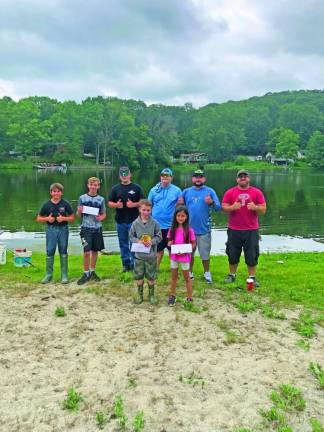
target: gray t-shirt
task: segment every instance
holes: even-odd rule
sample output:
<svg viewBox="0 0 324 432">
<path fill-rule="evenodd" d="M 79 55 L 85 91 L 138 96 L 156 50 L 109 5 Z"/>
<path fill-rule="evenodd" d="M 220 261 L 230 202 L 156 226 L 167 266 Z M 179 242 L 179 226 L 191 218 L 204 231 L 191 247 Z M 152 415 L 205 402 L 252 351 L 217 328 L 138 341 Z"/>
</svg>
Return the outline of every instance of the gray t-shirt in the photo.
<svg viewBox="0 0 324 432">
<path fill-rule="evenodd" d="M 103 197 L 99 195 L 92 196 L 88 194 L 80 195 L 78 206 L 87 206 L 97 208 L 99 209 L 99 214 L 102 214 L 106 212 L 105 201 Z M 88 228 L 93 228 L 97 229 L 102 227 L 102 222 L 96 220 L 96 216 L 83 213 L 81 216 L 82 220 L 81 227 Z"/>
</svg>

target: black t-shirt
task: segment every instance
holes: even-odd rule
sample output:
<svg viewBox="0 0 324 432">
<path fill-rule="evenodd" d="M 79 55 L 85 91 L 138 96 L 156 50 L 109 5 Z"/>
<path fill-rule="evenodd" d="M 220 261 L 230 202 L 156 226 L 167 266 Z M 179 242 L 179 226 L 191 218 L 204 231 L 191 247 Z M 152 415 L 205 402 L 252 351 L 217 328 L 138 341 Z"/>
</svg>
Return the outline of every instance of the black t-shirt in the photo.
<svg viewBox="0 0 324 432">
<path fill-rule="evenodd" d="M 41 208 L 39 214 L 41 216 L 49 216 L 51 213 L 55 218 L 60 215 L 64 216 L 68 216 L 72 214 L 73 214 L 73 210 L 69 202 L 68 202 L 63 199 L 61 199 L 58 203 L 54 203 L 50 200 L 45 203 Z M 46 223 L 49 225 L 60 226 L 67 225 L 68 222 L 65 221 L 60 223 L 55 220 L 52 224 L 48 222 Z"/>
<path fill-rule="evenodd" d="M 126 205 L 128 199 L 133 202 L 137 202 L 144 197 L 143 191 L 141 187 L 137 184 L 133 183 L 126 185 L 120 184 L 114 185 L 110 193 L 108 200 L 117 203 L 120 199 L 124 205 L 121 209 L 116 208 L 116 212 L 115 219 L 117 223 L 131 223 L 137 218 L 139 213 L 137 207 L 132 208 L 128 208 Z"/>
</svg>

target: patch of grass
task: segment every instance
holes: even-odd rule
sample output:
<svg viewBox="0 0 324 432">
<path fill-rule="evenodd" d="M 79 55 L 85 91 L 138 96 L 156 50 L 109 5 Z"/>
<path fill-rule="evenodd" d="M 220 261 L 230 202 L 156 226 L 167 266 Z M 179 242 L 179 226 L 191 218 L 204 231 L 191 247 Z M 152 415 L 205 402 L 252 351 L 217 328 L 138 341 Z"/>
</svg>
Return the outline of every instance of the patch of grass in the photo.
<svg viewBox="0 0 324 432">
<path fill-rule="evenodd" d="M 289 426 L 285 425 L 285 426 L 279 428 L 277 432 L 293 432 L 293 429 Z"/>
<path fill-rule="evenodd" d="M 310 424 L 312 428 L 312 432 L 324 432 L 324 427 L 318 419 L 313 418 L 310 420 Z"/>
<path fill-rule="evenodd" d="M 322 367 L 317 363 L 311 362 L 309 365 L 309 369 L 318 381 L 320 389 L 324 390 L 324 371 Z"/>
<path fill-rule="evenodd" d="M 99 429 L 104 429 L 105 426 L 108 422 L 108 416 L 104 413 L 100 411 L 98 412 L 96 412 L 96 423 Z"/>
<path fill-rule="evenodd" d="M 57 317 L 62 317 L 66 316 L 66 313 L 64 307 L 57 307 L 55 310 L 54 315 Z"/>
<path fill-rule="evenodd" d="M 310 344 L 309 342 L 304 340 L 305 339 L 301 339 L 296 342 L 296 346 L 302 349 L 306 352 L 308 352 L 310 349 Z"/>
<path fill-rule="evenodd" d="M 65 409 L 72 411 L 78 411 L 80 402 L 84 401 L 83 400 L 83 399 L 80 392 L 79 394 L 73 387 L 68 390 L 68 391 L 66 399 L 65 399 L 62 404 L 64 410 Z"/>
<path fill-rule="evenodd" d="M 274 308 L 267 304 L 263 304 L 262 306 L 261 304 L 261 310 L 263 315 L 268 318 L 281 320 L 285 320 L 286 318 L 285 314 L 279 310 L 275 308 Z"/>
<path fill-rule="evenodd" d="M 253 430 L 248 428 L 239 428 L 234 431 L 236 432 L 253 432 Z"/>
<path fill-rule="evenodd" d="M 106 290 L 103 287 L 99 286 L 89 286 L 85 288 L 85 292 L 89 294 L 93 294 L 98 296 L 102 296 L 104 295 Z"/>
<path fill-rule="evenodd" d="M 199 307 L 193 302 L 188 301 L 185 299 L 181 297 L 177 296 L 177 302 L 181 303 L 183 305 L 183 309 L 188 312 L 195 313 L 199 314 L 203 312 L 203 309 Z"/>
<path fill-rule="evenodd" d="M 256 310 L 260 305 L 260 300 L 253 296 L 247 295 L 248 294 L 244 294 L 239 297 L 239 298 L 234 304 L 241 313 L 245 314 Z"/>
<path fill-rule="evenodd" d="M 305 408 L 306 404 L 301 392 L 298 388 L 288 384 L 283 384 L 279 386 L 279 391 L 272 391 L 270 398 L 276 407 L 281 409 L 286 412 L 303 411 Z"/>
<path fill-rule="evenodd" d="M 273 407 L 268 410 L 265 410 L 261 409 L 260 412 L 261 416 L 269 423 L 271 423 L 274 428 L 277 428 L 282 427 L 286 425 L 286 419 L 284 415 L 275 407 Z"/>
<path fill-rule="evenodd" d="M 245 342 L 245 338 L 244 337 L 237 334 L 233 331 L 231 330 L 229 330 L 225 332 L 225 344 L 228 345 L 238 343 L 243 343 Z"/>
<path fill-rule="evenodd" d="M 133 423 L 134 432 L 139 432 L 143 430 L 145 425 L 144 411 L 140 411 L 138 412 L 137 412 L 134 418 Z"/>
<path fill-rule="evenodd" d="M 114 401 L 114 414 L 117 419 L 118 422 L 121 429 L 124 430 L 126 429 L 128 419 L 125 414 L 124 411 L 123 400 L 121 395 L 117 395 Z"/>
<path fill-rule="evenodd" d="M 311 338 L 316 335 L 316 331 L 314 326 L 316 322 L 317 321 L 313 318 L 311 313 L 307 312 L 301 312 L 298 321 L 293 321 L 293 327 L 297 332 L 299 334 L 304 337 L 309 338 Z"/>
<path fill-rule="evenodd" d="M 129 377 L 128 380 L 128 388 L 129 388 L 133 389 L 137 387 L 137 383 L 136 378 L 132 377 Z"/>
<path fill-rule="evenodd" d="M 179 377 L 179 381 L 186 384 L 192 385 L 193 387 L 197 386 L 201 386 L 202 390 L 203 389 L 205 385 L 205 381 L 201 376 L 197 375 L 196 375 L 194 371 L 192 371 L 191 374 L 186 377 L 181 374 Z"/>
</svg>

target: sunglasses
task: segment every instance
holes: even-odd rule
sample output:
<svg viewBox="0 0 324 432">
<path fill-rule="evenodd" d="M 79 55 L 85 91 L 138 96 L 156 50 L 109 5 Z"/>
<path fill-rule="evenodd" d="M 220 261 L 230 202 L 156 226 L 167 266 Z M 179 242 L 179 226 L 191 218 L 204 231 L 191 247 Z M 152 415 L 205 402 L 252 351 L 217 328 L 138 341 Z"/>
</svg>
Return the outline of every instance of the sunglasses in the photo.
<svg viewBox="0 0 324 432">
<path fill-rule="evenodd" d="M 171 177 L 169 174 L 161 174 L 161 177 L 166 178 Z"/>
</svg>

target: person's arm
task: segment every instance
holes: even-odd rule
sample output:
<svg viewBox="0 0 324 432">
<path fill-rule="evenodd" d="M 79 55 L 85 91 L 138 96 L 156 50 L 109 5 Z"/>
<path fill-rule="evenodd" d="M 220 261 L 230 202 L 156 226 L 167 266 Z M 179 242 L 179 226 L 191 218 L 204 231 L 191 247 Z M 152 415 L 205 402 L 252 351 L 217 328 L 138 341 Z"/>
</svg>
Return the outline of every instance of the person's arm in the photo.
<svg viewBox="0 0 324 432">
<path fill-rule="evenodd" d="M 122 199 L 118 199 L 115 188 L 113 188 L 108 198 L 108 207 L 111 208 L 115 209 L 119 208 L 123 208 L 123 204 L 121 200 Z"/>
<path fill-rule="evenodd" d="M 252 211 L 256 212 L 256 213 L 261 215 L 265 214 L 266 210 L 266 203 L 260 204 L 256 204 L 252 202 L 250 202 L 247 204 L 247 208 Z"/>
<path fill-rule="evenodd" d="M 234 211 L 239 210 L 241 207 L 241 203 L 237 202 L 234 202 L 232 205 L 228 203 L 223 202 L 222 204 L 222 208 L 225 213 L 230 213 Z"/>
<path fill-rule="evenodd" d="M 51 214 L 53 213 L 48 214 L 49 210 L 47 206 L 47 203 L 45 203 L 40 210 L 39 213 L 36 218 L 36 221 L 42 223 L 49 222 L 47 223 L 52 223 L 55 221 L 55 217 Z"/>
<path fill-rule="evenodd" d="M 211 190 L 210 195 L 212 201 L 211 202 L 209 205 L 212 205 L 215 211 L 219 211 L 221 209 L 221 205 L 218 197 L 215 191 L 213 190 Z"/>
</svg>

